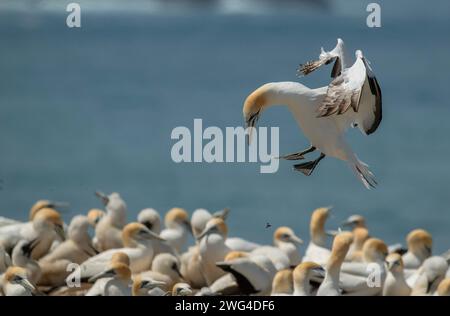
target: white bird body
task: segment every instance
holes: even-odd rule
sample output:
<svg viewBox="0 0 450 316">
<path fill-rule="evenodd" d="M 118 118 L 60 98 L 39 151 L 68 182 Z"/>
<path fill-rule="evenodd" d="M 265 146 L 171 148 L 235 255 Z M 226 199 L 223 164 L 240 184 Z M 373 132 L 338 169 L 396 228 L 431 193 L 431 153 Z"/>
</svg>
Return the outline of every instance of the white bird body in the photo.
<svg viewBox="0 0 450 316">
<path fill-rule="evenodd" d="M 225 272 L 216 266 L 216 262 L 223 261 L 225 256 L 232 250 L 226 246 L 224 238 L 219 234 L 211 234 L 204 237 L 200 242 L 199 248 L 200 252 L 201 259 L 201 263 L 203 274 L 206 280 L 208 285 L 210 285 L 216 280 L 225 274 Z"/>
<path fill-rule="evenodd" d="M 308 245 L 307 249 L 306 249 L 304 257 L 302 258 L 302 262 L 315 262 L 321 265 L 325 265 L 330 257 L 331 253 L 330 249 L 317 245 L 313 242 L 311 241 Z"/>
<path fill-rule="evenodd" d="M 199 245 L 196 245 L 189 248 L 187 252 L 183 253 L 180 259 L 181 263 L 181 272 L 185 279 L 187 281 L 195 288 L 201 288 L 207 285 L 206 280 L 202 272 L 201 268 L 202 262 L 200 252 Z"/>
<path fill-rule="evenodd" d="M 169 210 L 165 217 L 165 224 L 166 228 L 160 232 L 160 236 L 180 255 L 184 249 L 187 242 L 188 237 L 191 232 L 191 226 L 189 221 L 187 212 L 183 209 L 179 208 L 173 208 Z"/>
<path fill-rule="evenodd" d="M 1 216 L 0 217 L 0 227 L 6 226 L 14 224 L 19 224 L 22 222 L 12 219 Z"/>
<path fill-rule="evenodd" d="M 425 260 L 422 266 L 418 271 L 418 275 L 416 280 L 412 288 L 411 296 L 433 295 L 437 289 L 440 283 L 445 277 L 449 266 L 447 262 L 443 257 L 438 256 L 434 256 Z"/>
<path fill-rule="evenodd" d="M 289 258 L 287 254 L 281 249 L 277 247 L 271 246 L 262 246 L 258 248 L 251 252 L 252 255 L 263 255 L 270 259 L 277 271 L 278 271 L 289 268 L 291 266 Z"/>
<path fill-rule="evenodd" d="M 225 242 L 227 246 L 228 247 L 233 250 L 236 251 L 250 252 L 256 249 L 261 246 L 261 245 L 244 239 L 239 237 L 228 237 Z"/>
</svg>

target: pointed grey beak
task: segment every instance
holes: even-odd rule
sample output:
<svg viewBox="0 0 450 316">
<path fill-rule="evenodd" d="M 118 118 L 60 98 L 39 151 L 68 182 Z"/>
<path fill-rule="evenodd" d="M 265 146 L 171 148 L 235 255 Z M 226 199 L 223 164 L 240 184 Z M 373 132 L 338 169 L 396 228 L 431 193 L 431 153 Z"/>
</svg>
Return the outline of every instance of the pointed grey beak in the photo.
<svg viewBox="0 0 450 316">
<path fill-rule="evenodd" d="M 102 203 L 106 206 L 109 202 L 109 197 L 105 194 L 99 191 L 96 191 L 95 194 L 97 197 L 101 199 Z"/>
<path fill-rule="evenodd" d="M 35 292 L 36 290 L 35 286 L 28 280 L 24 278 L 17 282 L 26 289 L 30 291 L 31 292 Z"/>
<path fill-rule="evenodd" d="M 199 234 L 196 239 L 197 239 L 197 241 L 201 240 L 203 237 L 212 232 L 216 230 L 217 228 L 214 226 L 210 227 L 205 227 L 205 228 L 202 233 Z"/>
<path fill-rule="evenodd" d="M 291 241 L 295 243 L 300 245 L 304 243 L 302 239 L 301 240 L 298 236 L 294 235 L 291 235 L 290 238 Z"/>
<path fill-rule="evenodd" d="M 88 279 L 89 284 L 90 283 L 93 283 L 99 279 L 104 278 L 114 277 L 115 275 L 115 274 L 114 270 L 105 270 L 107 271 L 103 271 L 95 275 Z"/>
<path fill-rule="evenodd" d="M 228 208 L 223 208 L 225 209 L 216 212 L 211 215 L 216 218 L 220 218 L 224 220 L 226 220 L 226 218 L 227 218 L 230 211 L 230 209 Z"/>
<path fill-rule="evenodd" d="M 147 228 L 146 228 L 142 236 L 148 239 L 155 239 L 161 241 L 166 241 L 166 240 L 159 236 L 159 235 L 152 231 Z"/>
<path fill-rule="evenodd" d="M 54 230 L 55 232 L 58 236 L 59 237 L 64 241 L 66 239 L 65 237 L 65 233 L 64 228 L 60 225 L 54 225 Z"/>
</svg>

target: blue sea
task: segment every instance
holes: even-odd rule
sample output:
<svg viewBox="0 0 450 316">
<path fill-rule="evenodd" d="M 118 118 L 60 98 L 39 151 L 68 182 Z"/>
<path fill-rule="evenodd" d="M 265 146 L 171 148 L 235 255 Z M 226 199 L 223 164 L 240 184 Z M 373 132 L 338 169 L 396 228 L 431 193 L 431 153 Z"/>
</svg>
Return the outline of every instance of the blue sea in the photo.
<svg viewBox="0 0 450 316">
<path fill-rule="evenodd" d="M 438 6 L 435 13 L 431 5 L 415 1 L 406 9 L 386 1 L 382 2 L 382 28 L 366 27 L 366 3 L 352 1 L 345 5 L 334 7 L 266 11 L 255 15 L 251 12 L 225 13 L 216 10 L 158 11 L 85 9 L 82 13 L 82 27 L 69 29 L 65 24 L 67 13 L 63 6 L 50 9 L 0 7 L 0 215 L 25 220 L 32 204 L 39 198 L 70 202 L 63 216 L 68 222 L 73 215 L 101 206 L 93 191 L 119 192 L 127 202 L 129 221 L 134 220 L 140 209 L 152 207 L 164 214 L 170 207 L 181 206 L 190 212 L 199 207 L 213 211 L 230 207 L 229 225 L 230 235 L 239 236 L 262 243 L 271 243 L 274 228 L 281 225 L 291 226 L 305 241 L 309 239 L 309 217 L 316 207 L 332 205 L 335 211 L 326 226 L 333 230 L 352 213 L 366 216 L 371 235 L 383 238 L 387 243 L 404 242 L 406 234 L 414 228 L 425 228 L 433 234 L 436 253 L 450 249 L 450 139 L 450 106 L 448 96 L 450 84 L 450 43 L 448 35 L 450 20 Z M 194 118 L 203 118 L 203 126 L 243 126 L 242 107 L 245 97 L 258 86 L 271 81 L 298 81 L 310 87 L 319 87 L 329 84 L 329 69 L 323 69 L 305 78 L 295 77 L 298 64 L 317 57 L 322 45 L 326 49 L 334 48 L 337 36 L 344 39 L 350 52 L 361 48 L 371 62 L 383 92 L 383 120 L 378 131 L 369 137 L 351 129 L 347 137 L 361 160 L 369 164 L 379 183 L 375 190 L 366 190 L 343 161 L 324 159 L 310 178 L 292 170 L 292 162 L 282 161 L 278 173 L 261 174 L 257 163 L 173 163 L 170 153 L 172 146 L 171 131 L 178 126 L 193 127 Z M 291 153 L 309 146 L 286 107 L 277 107 L 267 110 L 258 122 L 260 126 L 280 126 L 280 153 Z M 447 10 L 448 4 L 437 1 Z M 272 228 L 264 228 L 268 221 Z"/>
</svg>

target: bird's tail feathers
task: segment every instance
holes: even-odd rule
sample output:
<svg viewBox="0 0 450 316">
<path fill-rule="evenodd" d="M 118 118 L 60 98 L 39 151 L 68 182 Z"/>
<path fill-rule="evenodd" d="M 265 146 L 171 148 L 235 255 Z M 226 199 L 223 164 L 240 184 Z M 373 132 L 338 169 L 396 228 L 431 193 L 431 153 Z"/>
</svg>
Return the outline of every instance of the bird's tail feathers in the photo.
<svg viewBox="0 0 450 316">
<path fill-rule="evenodd" d="M 358 179 L 362 182 L 367 189 L 371 189 L 376 187 L 377 183 L 373 174 L 369 169 L 368 165 L 361 161 L 355 156 L 355 157 L 354 161 L 350 162 L 350 166 L 353 171 Z"/>
</svg>

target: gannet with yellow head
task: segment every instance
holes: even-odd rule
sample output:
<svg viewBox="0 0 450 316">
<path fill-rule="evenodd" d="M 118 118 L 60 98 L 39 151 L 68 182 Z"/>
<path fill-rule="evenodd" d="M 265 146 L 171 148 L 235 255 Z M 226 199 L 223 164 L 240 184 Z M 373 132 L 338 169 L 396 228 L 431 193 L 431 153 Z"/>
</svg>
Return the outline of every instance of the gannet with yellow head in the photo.
<svg viewBox="0 0 450 316">
<path fill-rule="evenodd" d="M 160 233 L 161 237 L 165 239 L 170 246 L 172 246 L 179 254 L 183 251 L 186 244 L 188 236 L 192 231 L 188 213 L 184 209 L 175 207 L 169 210 L 166 215 L 164 220 L 166 228 Z"/>
<path fill-rule="evenodd" d="M 5 296 L 32 296 L 37 295 L 37 291 L 34 285 L 29 281 L 27 274 L 27 270 L 20 267 L 12 266 L 8 268 L 3 276 L 3 292 Z"/>
<path fill-rule="evenodd" d="M 386 260 L 388 271 L 384 285 L 383 290 L 383 296 L 409 296 L 411 293 L 411 289 L 406 282 L 403 269 L 404 267 L 403 261 L 401 255 L 397 253 L 390 253 L 386 258 Z"/>
<path fill-rule="evenodd" d="M 432 237 L 430 233 L 423 229 L 415 229 L 409 233 L 406 239 L 408 248 L 408 250 L 403 256 L 403 260 L 405 269 L 418 269 L 427 258 L 431 256 L 432 252 Z"/>
<path fill-rule="evenodd" d="M 294 289 L 293 296 L 314 296 L 319 285 L 323 280 L 325 276 L 325 271 L 323 267 L 316 263 L 310 262 L 303 262 L 296 267 L 293 272 L 293 283 Z"/>
<path fill-rule="evenodd" d="M 330 251 L 327 246 L 327 239 L 328 237 L 325 230 L 325 223 L 328 218 L 331 211 L 331 207 L 322 207 L 313 211 L 311 218 L 310 225 L 310 236 L 311 240 L 306 250 L 302 261 L 307 262 L 305 261 L 315 262 L 322 265 L 326 264 L 330 255 Z"/>
<path fill-rule="evenodd" d="M 318 290 L 317 295 L 320 296 L 336 296 L 341 294 L 340 284 L 339 283 L 341 266 L 343 262 L 351 244 L 353 241 L 353 234 L 350 232 L 342 232 L 336 235 L 334 239 L 330 256 L 326 265 L 326 271 L 325 278 Z"/>
</svg>

